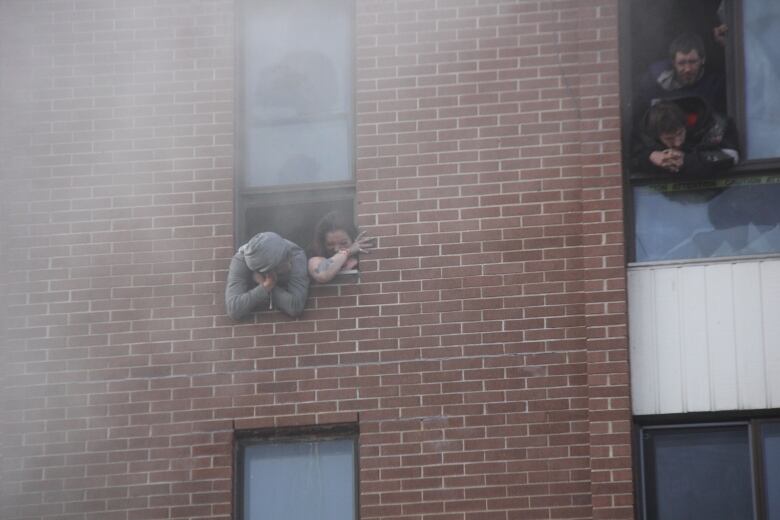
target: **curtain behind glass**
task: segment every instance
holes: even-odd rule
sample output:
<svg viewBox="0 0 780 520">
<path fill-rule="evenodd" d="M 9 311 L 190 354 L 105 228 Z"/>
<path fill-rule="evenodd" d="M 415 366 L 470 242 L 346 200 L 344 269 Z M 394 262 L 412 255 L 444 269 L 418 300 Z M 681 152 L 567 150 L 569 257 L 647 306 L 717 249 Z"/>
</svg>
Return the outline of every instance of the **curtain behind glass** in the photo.
<svg viewBox="0 0 780 520">
<path fill-rule="evenodd" d="M 354 443 L 349 439 L 312 442 L 265 443 L 246 447 L 244 454 L 244 520 L 353 520 L 355 516 L 355 484 Z"/>
<path fill-rule="evenodd" d="M 353 40 L 351 2 L 343 0 L 247 0 L 244 19 L 243 62 L 243 125 L 241 129 L 243 161 L 246 185 L 252 187 L 348 180 L 352 178 L 353 135 L 352 126 L 352 44 Z"/>
<path fill-rule="evenodd" d="M 780 157 L 780 58 L 780 3 L 776 0 L 747 0 L 742 3 L 744 19 L 743 23 L 744 45 L 746 114 L 747 122 L 747 156 L 752 159 Z"/>
</svg>

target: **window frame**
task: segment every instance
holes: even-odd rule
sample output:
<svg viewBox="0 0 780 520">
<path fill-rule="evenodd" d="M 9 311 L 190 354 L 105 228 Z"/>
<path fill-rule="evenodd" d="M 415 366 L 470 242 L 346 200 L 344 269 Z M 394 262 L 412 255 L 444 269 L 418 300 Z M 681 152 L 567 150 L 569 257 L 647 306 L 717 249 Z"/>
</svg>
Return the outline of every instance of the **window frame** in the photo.
<svg viewBox="0 0 780 520">
<path fill-rule="evenodd" d="M 353 440 L 354 487 L 353 491 L 355 519 L 359 520 L 360 516 L 359 445 L 359 426 L 354 423 L 339 423 L 327 425 L 248 429 L 244 430 L 235 430 L 233 434 L 233 499 L 232 518 L 239 520 L 244 520 L 244 512 L 245 484 L 243 478 L 245 466 L 244 461 L 246 448 L 259 444 L 279 442 L 304 442 L 338 440 Z"/>
<path fill-rule="evenodd" d="M 775 157 L 756 159 L 746 158 L 747 138 L 746 81 L 747 83 L 744 38 L 744 15 L 743 10 L 744 0 L 734 0 L 726 2 L 726 17 L 729 23 L 729 32 L 734 34 L 727 39 L 728 44 L 726 50 L 727 70 L 733 70 L 735 74 L 727 74 L 727 87 L 729 115 L 734 118 L 737 127 L 740 149 L 740 163 L 732 170 L 741 173 L 761 173 L 770 174 L 774 172 L 780 175 L 780 153 Z"/>
<path fill-rule="evenodd" d="M 747 427 L 753 497 L 754 520 L 766 520 L 766 488 L 764 480 L 765 459 L 761 435 L 762 424 L 780 423 L 780 409 L 755 410 L 726 412 L 702 412 L 634 417 L 634 439 L 635 453 L 634 476 L 636 501 L 635 506 L 636 517 L 640 520 L 648 520 L 647 493 L 646 483 L 647 479 L 644 432 L 648 430 L 657 430 L 731 427 L 743 425 Z"/>
<path fill-rule="evenodd" d="M 255 207 L 265 207 L 310 202 L 336 202 L 351 199 L 353 221 L 357 214 L 356 180 L 357 160 L 357 39 L 356 29 L 357 13 L 356 0 L 345 0 L 349 8 L 349 22 L 353 29 L 349 60 L 351 74 L 349 85 L 353 94 L 348 119 L 350 123 L 351 155 L 348 159 L 350 166 L 350 175 L 348 180 L 252 187 L 246 185 L 247 174 L 244 162 L 245 141 L 243 132 L 246 110 L 244 82 L 245 62 L 243 55 L 244 27 L 242 21 L 246 15 L 247 6 L 250 2 L 273 1 L 277 0 L 240 0 L 236 2 L 235 17 L 235 39 L 234 108 L 233 201 L 233 242 L 236 249 L 250 238 L 248 234 L 247 209 Z M 305 249 L 310 244 L 297 244 Z M 312 229 L 317 222 L 311 222 Z"/>
<path fill-rule="evenodd" d="M 634 95 L 632 84 L 633 75 L 642 72 L 633 70 L 633 56 L 632 11 L 639 0 L 629 0 L 618 4 L 618 18 L 619 90 L 621 98 L 621 150 L 623 178 L 624 208 L 625 259 L 627 266 L 641 266 L 673 263 L 730 261 L 736 259 L 780 258 L 780 251 L 755 255 L 687 259 L 676 261 L 649 260 L 636 262 L 635 225 L 635 204 L 632 187 L 671 181 L 648 175 L 633 175 L 630 169 L 633 129 Z M 725 52 L 726 70 L 735 72 L 726 74 L 727 106 L 728 116 L 733 118 L 737 128 L 740 150 L 740 163 L 718 178 L 736 178 L 754 175 L 780 176 L 780 154 L 775 158 L 745 159 L 745 152 L 747 148 L 745 82 L 743 14 L 743 0 L 728 0 L 725 5 L 729 30 Z"/>
</svg>

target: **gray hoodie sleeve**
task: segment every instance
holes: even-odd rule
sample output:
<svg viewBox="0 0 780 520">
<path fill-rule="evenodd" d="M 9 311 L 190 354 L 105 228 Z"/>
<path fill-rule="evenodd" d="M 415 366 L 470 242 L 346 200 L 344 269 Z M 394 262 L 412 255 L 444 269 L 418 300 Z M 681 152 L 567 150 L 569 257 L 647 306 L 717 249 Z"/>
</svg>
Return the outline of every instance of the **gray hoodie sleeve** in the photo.
<svg viewBox="0 0 780 520">
<path fill-rule="evenodd" d="M 227 314 L 233 321 L 240 321 L 251 313 L 269 308 L 269 293 L 262 287 L 254 282 L 252 271 L 248 268 L 241 253 L 237 253 L 231 259 L 225 292 L 225 301 Z"/>
<path fill-rule="evenodd" d="M 307 300 L 309 284 L 309 280 L 306 255 L 302 249 L 294 244 L 290 243 L 293 247 L 292 252 L 292 264 L 289 280 L 285 287 L 281 286 L 277 286 L 273 288 L 272 293 L 273 306 L 291 317 L 298 317 L 303 311 Z"/>
</svg>

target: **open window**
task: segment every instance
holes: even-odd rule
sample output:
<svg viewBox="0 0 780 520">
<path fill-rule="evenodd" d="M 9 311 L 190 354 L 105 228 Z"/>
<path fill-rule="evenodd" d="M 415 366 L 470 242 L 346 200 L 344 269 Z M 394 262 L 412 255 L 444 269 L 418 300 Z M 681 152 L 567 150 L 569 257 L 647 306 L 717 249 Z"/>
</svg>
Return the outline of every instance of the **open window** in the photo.
<svg viewBox="0 0 780 520">
<path fill-rule="evenodd" d="M 780 253 L 780 140 L 780 92 L 776 87 L 780 80 L 780 3 L 770 0 L 630 0 L 621 3 L 621 84 L 623 103 L 624 160 L 628 199 L 627 228 L 630 237 L 629 262 L 649 262 L 775 254 Z M 660 79 L 659 70 L 675 70 L 668 51 L 670 42 L 683 33 L 697 33 L 705 47 L 705 73 L 720 75 L 723 81 L 723 95 L 712 102 L 713 108 L 725 112 L 735 129 L 740 159 L 737 166 L 724 170 L 713 169 L 711 174 L 688 177 L 669 172 L 661 173 L 644 171 L 636 164 L 637 137 L 644 129 L 650 104 L 646 90 L 647 78 Z M 725 37 L 718 42 L 719 28 L 726 27 Z"/>
<path fill-rule="evenodd" d="M 235 239 L 238 246 L 260 231 L 273 231 L 305 248 L 309 246 L 317 219 L 330 211 L 337 211 L 354 219 L 354 12 L 352 0 L 241 0 L 237 22 L 238 30 L 239 65 L 236 117 L 237 126 Z"/>
</svg>

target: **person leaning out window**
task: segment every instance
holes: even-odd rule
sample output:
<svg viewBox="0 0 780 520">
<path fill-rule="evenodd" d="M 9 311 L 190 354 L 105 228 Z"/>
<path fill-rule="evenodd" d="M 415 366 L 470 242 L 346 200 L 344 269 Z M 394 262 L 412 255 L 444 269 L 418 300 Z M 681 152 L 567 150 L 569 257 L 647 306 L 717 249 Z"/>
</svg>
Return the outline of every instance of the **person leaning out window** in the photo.
<svg viewBox="0 0 780 520">
<path fill-rule="evenodd" d="M 320 284 L 330 282 L 338 273 L 356 269 L 358 264 L 358 254 L 363 253 L 369 253 L 375 246 L 375 238 L 367 237 L 364 232 L 358 233 L 353 223 L 337 212 L 331 212 L 322 217 L 315 227 L 315 236 L 310 249 L 310 257 L 308 261 L 308 272 L 312 279 Z"/>
</svg>

